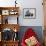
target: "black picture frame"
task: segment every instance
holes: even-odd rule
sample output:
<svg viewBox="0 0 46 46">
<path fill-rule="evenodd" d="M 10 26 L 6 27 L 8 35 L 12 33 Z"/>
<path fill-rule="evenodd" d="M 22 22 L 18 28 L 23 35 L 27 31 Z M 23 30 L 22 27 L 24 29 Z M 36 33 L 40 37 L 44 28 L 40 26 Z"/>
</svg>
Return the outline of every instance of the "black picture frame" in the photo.
<svg viewBox="0 0 46 46">
<path fill-rule="evenodd" d="M 36 8 L 24 8 L 23 11 L 23 15 L 24 19 L 35 19 L 36 17 Z"/>
</svg>

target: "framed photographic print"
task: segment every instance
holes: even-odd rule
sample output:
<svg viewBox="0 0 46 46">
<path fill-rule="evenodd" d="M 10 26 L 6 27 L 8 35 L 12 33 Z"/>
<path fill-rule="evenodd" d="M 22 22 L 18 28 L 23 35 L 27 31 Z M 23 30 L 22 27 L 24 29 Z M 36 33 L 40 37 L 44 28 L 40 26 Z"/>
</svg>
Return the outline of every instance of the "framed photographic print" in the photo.
<svg viewBox="0 0 46 46">
<path fill-rule="evenodd" d="M 9 13 L 11 15 L 15 15 L 19 13 L 15 10 L 10 10 Z"/>
<path fill-rule="evenodd" d="M 24 8 L 23 11 L 24 18 L 29 19 L 35 19 L 36 17 L 36 8 Z"/>
<path fill-rule="evenodd" d="M 2 15 L 9 15 L 9 10 L 2 10 Z"/>
</svg>

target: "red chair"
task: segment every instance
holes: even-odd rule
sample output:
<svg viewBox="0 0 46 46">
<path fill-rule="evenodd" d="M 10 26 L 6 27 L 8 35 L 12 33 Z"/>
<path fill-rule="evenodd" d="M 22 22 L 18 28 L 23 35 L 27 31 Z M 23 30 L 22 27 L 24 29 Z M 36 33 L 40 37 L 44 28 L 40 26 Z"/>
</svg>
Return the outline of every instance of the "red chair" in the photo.
<svg viewBox="0 0 46 46">
<path fill-rule="evenodd" d="M 27 46 L 25 42 L 25 40 L 33 36 L 37 39 L 37 36 L 35 32 L 30 28 L 28 29 L 27 30 L 25 33 L 23 38 L 22 39 L 21 46 Z M 37 40 L 38 41 L 36 45 L 34 46 L 41 46 L 40 42 Z"/>
</svg>

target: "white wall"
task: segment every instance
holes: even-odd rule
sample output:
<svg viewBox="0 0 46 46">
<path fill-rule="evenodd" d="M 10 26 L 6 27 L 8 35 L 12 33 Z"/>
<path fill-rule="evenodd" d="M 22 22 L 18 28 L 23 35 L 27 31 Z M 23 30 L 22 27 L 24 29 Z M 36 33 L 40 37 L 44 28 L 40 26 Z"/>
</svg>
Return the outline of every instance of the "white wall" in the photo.
<svg viewBox="0 0 46 46">
<path fill-rule="evenodd" d="M 14 1 L 16 0 L 0 0 L 0 5 L 1 7 L 5 7 L 14 6 L 15 5 Z"/>
<path fill-rule="evenodd" d="M 18 4 L 20 7 L 20 11 L 19 24 L 22 26 L 43 26 L 43 11 L 42 0 L 17 0 Z M 23 16 L 23 8 L 36 8 L 36 19 L 24 19 Z M 8 0 L 10 1 L 6 0 L 0 0 L 0 6 L 4 7 L 5 6 L 15 6 L 15 5 L 14 1 L 16 0 Z"/>
<path fill-rule="evenodd" d="M 21 14 L 19 19 L 20 21 L 20 25 L 25 26 L 43 26 L 43 11 L 42 0 L 26 0 L 22 1 L 17 1 L 21 3 L 22 9 L 21 7 L 22 11 L 21 9 Z M 23 16 L 23 8 L 36 8 L 36 19 L 24 19 Z"/>
</svg>

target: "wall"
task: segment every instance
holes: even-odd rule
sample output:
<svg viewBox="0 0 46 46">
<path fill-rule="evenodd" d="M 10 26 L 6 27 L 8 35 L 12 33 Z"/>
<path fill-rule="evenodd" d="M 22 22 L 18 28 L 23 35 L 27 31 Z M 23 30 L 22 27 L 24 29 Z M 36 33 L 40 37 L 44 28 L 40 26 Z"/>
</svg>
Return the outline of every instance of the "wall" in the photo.
<svg viewBox="0 0 46 46">
<path fill-rule="evenodd" d="M 20 2 L 20 3 L 22 7 L 22 8 L 19 9 L 22 9 L 20 14 L 21 14 L 19 19 L 22 26 L 42 26 L 43 24 L 43 11 L 42 0 L 31 0 L 27 1 L 29 0 L 26 0 L 22 1 L 17 1 Z M 23 8 L 32 8 L 36 8 L 36 19 L 24 19 L 23 16 Z"/>
<path fill-rule="evenodd" d="M 7 7 L 14 6 L 15 3 L 13 2 L 16 0 L 0 0 L 0 6 L 3 7 Z"/>
<path fill-rule="evenodd" d="M 17 0 L 17 2 L 20 7 L 20 11 L 19 24 L 22 26 L 43 26 L 44 22 L 43 24 L 43 11 L 42 0 L 28 0 L 30 1 L 26 0 Z M 25 8 L 36 8 L 36 19 L 24 19 L 23 16 L 23 9 Z M 0 0 L 0 6 L 4 7 L 5 5 L 5 7 L 8 6 L 15 6 L 15 5 L 14 1 L 16 0 L 8 0 L 10 1 L 6 0 Z"/>
</svg>

